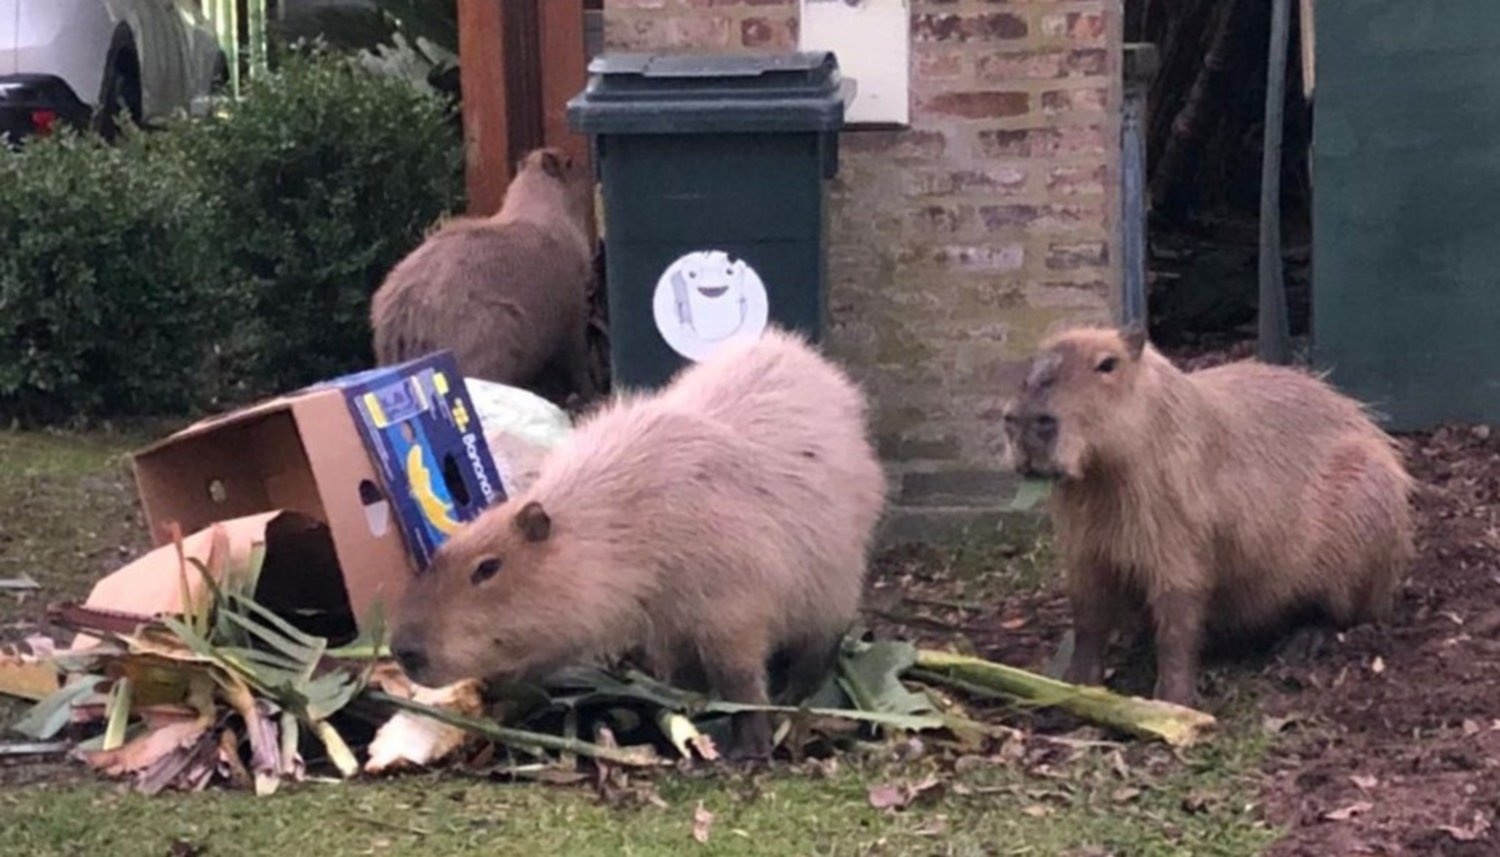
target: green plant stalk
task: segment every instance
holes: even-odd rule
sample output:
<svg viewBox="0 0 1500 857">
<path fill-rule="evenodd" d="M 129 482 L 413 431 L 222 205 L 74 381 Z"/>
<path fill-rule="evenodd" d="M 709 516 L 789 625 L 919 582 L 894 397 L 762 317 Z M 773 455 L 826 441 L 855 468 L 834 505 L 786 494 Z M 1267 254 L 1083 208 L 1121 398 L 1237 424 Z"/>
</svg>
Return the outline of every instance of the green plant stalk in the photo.
<svg viewBox="0 0 1500 857">
<path fill-rule="evenodd" d="M 132 707 L 132 685 L 129 678 L 121 677 L 116 683 L 111 694 L 108 707 L 108 720 L 103 739 L 102 750 L 109 751 L 117 749 L 125 743 L 127 729 Z"/>
<path fill-rule="evenodd" d="M 368 699 L 428 717 L 446 724 L 531 753 L 543 750 L 586 756 L 629 767 L 649 767 L 661 764 L 660 760 L 654 756 L 626 749 L 606 747 L 595 743 L 501 726 L 377 691 L 370 691 L 365 694 Z"/>
<path fill-rule="evenodd" d="M 917 666 L 923 679 L 948 683 L 965 690 L 982 689 L 1030 704 L 1060 708 L 1084 719 L 1138 736 L 1162 741 L 1173 746 L 1190 746 L 1217 723 L 1214 717 L 1204 712 L 1166 702 L 1119 695 L 1100 687 L 1079 686 L 981 659 L 936 650 L 918 650 Z"/>
</svg>

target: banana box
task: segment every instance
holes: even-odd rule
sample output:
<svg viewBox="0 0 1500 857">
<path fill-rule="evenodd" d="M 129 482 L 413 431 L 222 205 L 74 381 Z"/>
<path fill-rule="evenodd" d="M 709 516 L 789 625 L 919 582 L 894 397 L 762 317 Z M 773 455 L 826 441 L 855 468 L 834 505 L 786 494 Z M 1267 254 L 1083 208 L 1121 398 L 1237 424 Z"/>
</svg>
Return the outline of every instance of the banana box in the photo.
<svg viewBox="0 0 1500 857">
<path fill-rule="evenodd" d="M 393 367 L 367 371 L 325 383 L 343 391 L 367 451 L 376 466 L 409 549 L 421 567 L 426 568 L 439 545 L 463 523 L 473 519 L 486 507 L 505 498 L 501 480 L 462 375 L 450 352 L 442 352 Z"/>
<path fill-rule="evenodd" d="M 388 617 L 412 575 L 426 567 L 438 545 L 458 526 L 504 498 L 504 489 L 458 365 L 449 352 L 439 352 L 408 363 L 349 375 L 196 423 L 134 454 L 133 463 L 143 513 L 155 546 L 171 544 L 173 527 L 187 535 L 219 523 L 283 512 L 282 520 L 305 521 L 308 532 L 325 532 L 337 563 L 315 562 L 312 547 L 280 547 L 273 581 L 263 575 L 262 587 L 276 586 L 278 605 L 291 612 L 326 611 L 334 604 L 346 604 L 356 621 L 367 619 L 378 604 Z M 316 569 L 337 565 L 332 580 Z"/>
</svg>

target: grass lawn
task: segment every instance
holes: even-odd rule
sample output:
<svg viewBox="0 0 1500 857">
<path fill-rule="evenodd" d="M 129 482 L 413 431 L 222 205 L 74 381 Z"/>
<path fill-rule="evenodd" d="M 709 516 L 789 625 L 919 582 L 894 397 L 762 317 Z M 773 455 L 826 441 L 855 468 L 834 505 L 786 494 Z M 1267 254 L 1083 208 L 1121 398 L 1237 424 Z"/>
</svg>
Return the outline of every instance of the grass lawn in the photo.
<svg viewBox="0 0 1500 857">
<path fill-rule="evenodd" d="M 94 780 L 73 766 L 57 769 L 0 762 L 0 854 L 220 855 L 495 854 L 734 854 L 1255 855 L 1276 833 L 1257 819 L 1258 766 L 1268 747 L 1252 704 L 1245 699 L 1231 705 L 1217 741 L 1177 755 L 1156 747 L 1022 736 L 982 756 L 955 759 L 949 754 L 871 747 L 866 756 L 777 768 L 754 777 L 730 772 L 662 773 L 635 779 L 630 788 L 599 793 L 587 786 L 507 785 L 456 773 L 412 775 L 378 782 L 297 785 L 267 799 L 223 791 L 144 798 Z M 144 438 L 127 433 L 79 436 L 0 432 L 0 578 L 29 573 L 44 589 L 25 599 L 0 592 L 0 641 L 17 639 L 34 626 L 44 603 L 83 596 L 93 578 L 138 552 L 145 544 L 123 453 Z M 1001 596 L 1000 586 L 1035 585 L 1033 575 L 1003 567 L 1026 558 L 981 552 L 966 555 L 955 584 L 965 599 Z M 900 810 L 875 809 L 869 798 L 872 787 L 921 782 L 931 777 L 938 783 Z M 695 812 L 699 806 L 713 815 L 705 844 L 693 839 Z M 0 719 L 9 720 L 20 708 L 0 698 Z"/>
</svg>

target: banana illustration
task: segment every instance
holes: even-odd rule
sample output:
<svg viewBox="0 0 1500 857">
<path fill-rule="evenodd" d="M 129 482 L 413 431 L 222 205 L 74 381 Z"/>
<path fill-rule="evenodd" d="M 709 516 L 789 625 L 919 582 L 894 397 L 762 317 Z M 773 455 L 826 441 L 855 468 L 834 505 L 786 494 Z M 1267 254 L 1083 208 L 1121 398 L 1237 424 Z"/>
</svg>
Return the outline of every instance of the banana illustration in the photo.
<svg viewBox="0 0 1500 857">
<path fill-rule="evenodd" d="M 456 531 L 459 525 L 449 514 L 449 505 L 435 495 L 432 485 L 433 474 L 425 467 L 421 447 L 413 446 L 407 454 L 406 469 L 412 495 L 422 509 L 424 515 L 435 527 L 446 535 L 450 535 Z"/>
</svg>

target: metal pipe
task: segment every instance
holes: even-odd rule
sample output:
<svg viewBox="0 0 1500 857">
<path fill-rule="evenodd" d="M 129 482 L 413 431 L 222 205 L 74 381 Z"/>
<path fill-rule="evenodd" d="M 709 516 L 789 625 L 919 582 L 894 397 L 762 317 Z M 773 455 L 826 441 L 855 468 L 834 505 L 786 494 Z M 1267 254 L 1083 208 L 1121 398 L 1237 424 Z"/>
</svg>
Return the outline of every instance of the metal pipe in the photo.
<svg viewBox="0 0 1500 857">
<path fill-rule="evenodd" d="M 1285 83 L 1289 35 L 1290 0 L 1273 0 L 1269 48 L 1261 189 L 1260 224 L 1258 350 L 1260 359 L 1266 363 L 1285 364 L 1290 360 L 1290 338 L 1288 325 L 1281 239 L 1280 191 Z"/>
<path fill-rule="evenodd" d="M 1150 83 L 1156 71 L 1157 57 L 1155 46 L 1151 44 L 1132 44 L 1125 47 L 1121 158 L 1123 283 L 1120 318 L 1123 324 L 1147 325 L 1147 233 L 1145 116 Z"/>
</svg>

